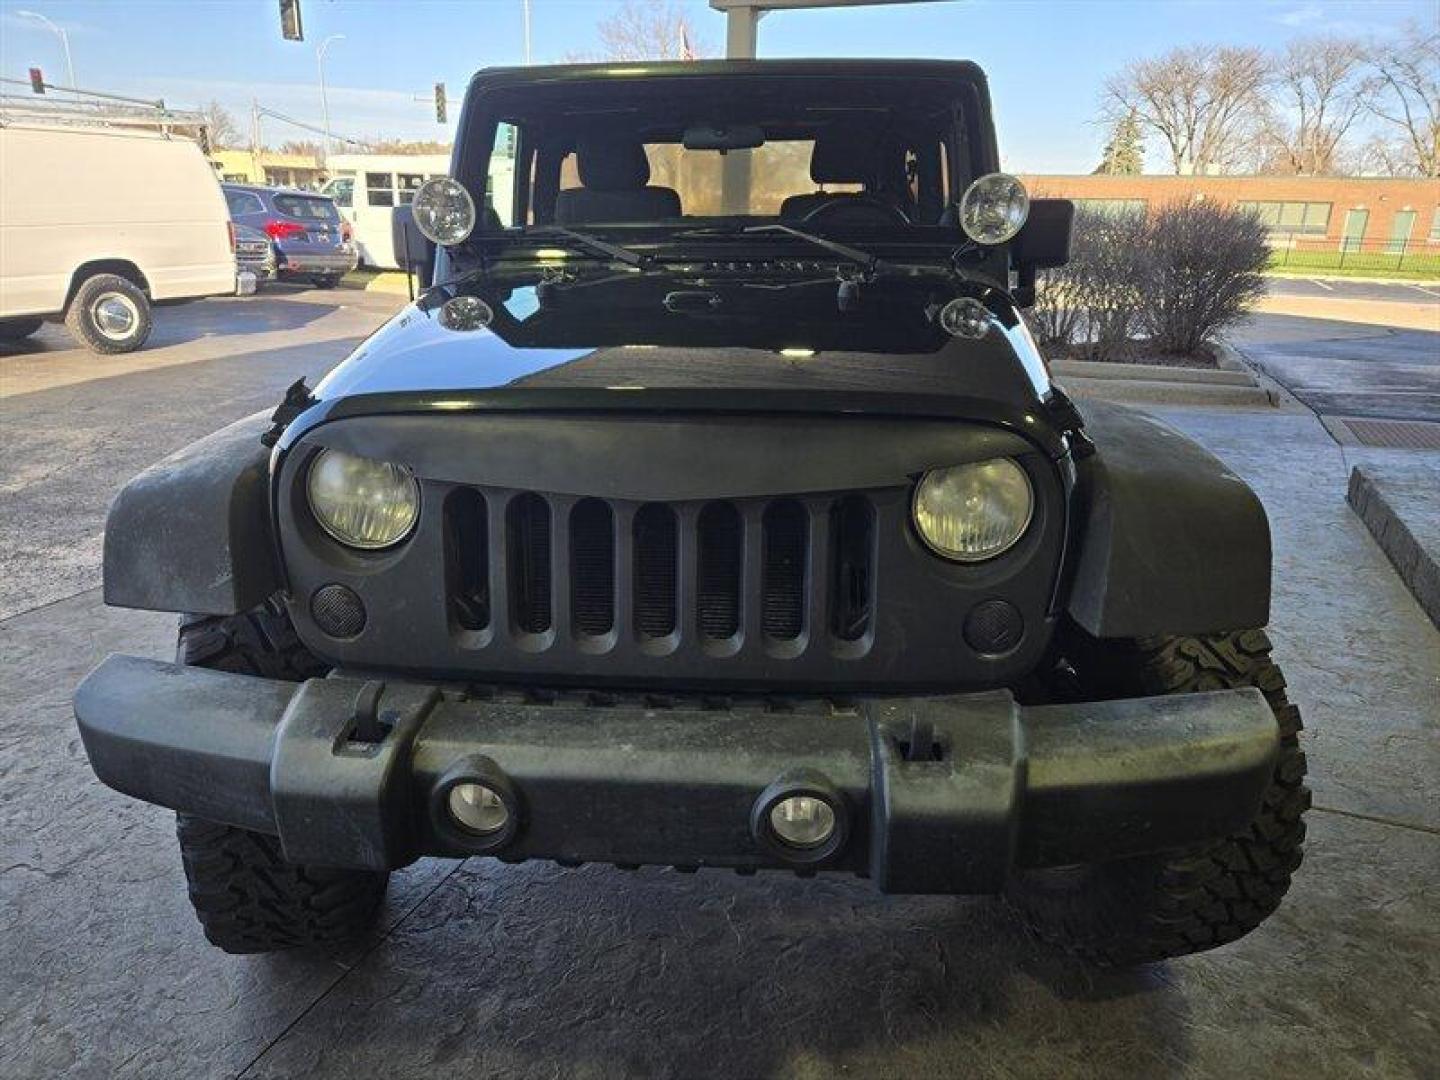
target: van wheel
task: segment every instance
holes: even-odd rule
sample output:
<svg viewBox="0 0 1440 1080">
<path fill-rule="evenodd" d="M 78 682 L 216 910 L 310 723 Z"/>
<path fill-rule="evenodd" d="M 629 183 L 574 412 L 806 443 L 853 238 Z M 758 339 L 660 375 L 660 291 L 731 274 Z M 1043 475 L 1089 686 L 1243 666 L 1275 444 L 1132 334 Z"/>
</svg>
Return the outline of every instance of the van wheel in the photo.
<svg viewBox="0 0 1440 1080">
<path fill-rule="evenodd" d="M 65 322 L 77 342 L 94 352 L 104 354 L 121 354 L 139 349 L 149 337 L 153 324 L 149 300 L 143 291 L 128 279 L 112 274 L 98 274 L 84 280 L 74 294 L 66 313 Z"/>
<path fill-rule="evenodd" d="M 11 341 L 18 341 L 35 333 L 43 324 L 43 320 L 39 318 L 13 318 L 0 320 L 0 340 Z"/>
</svg>

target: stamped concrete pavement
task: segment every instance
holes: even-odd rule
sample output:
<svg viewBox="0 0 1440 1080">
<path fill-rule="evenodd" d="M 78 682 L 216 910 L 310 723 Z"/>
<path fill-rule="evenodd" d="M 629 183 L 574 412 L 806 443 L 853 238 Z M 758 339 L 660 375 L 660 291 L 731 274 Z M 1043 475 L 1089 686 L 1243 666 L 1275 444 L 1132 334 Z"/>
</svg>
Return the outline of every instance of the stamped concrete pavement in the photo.
<svg viewBox="0 0 1440 1080">
<path fill-rule="evenodd" d="M 272 349 L 150 367 L 8 395 L 0 357 L 0 424 L 19 424 L 22 452 L 0 465 L 0 533 L 9 616 L 0 631 L 0 1076 L 639 1076 L 830 1077 L 1214 1076 L 1431 1077 L 1440 1051 L 1440 809 L 1440 638 L 1344 503 L 1344 455 L 1310 414 L 1169 408 L 1162 416 L 1210 446 L 1258 489 L 1270 513 L 1277 557 L 1273 639 L 1304 717 L 1316 803 L 1308 857 L 1282 910 L 1255 934 L 1220 951 L 1131 973 L 1094 973 L 1032 940 L 995 901 L 878 897 L 863 881 L 718 874 L 426 861 L 396 876 L 382 927 L 355 948 L 238 959 L 209 950 L 188 912 L 168 814 L 109 792 L 91 776 L 69 714 L 69 693 L 82 674 L 110 650 L 164 656 L 171 647 L 171 617 L 104 609 L 99 601 L 94 548 L 107 496 L 134 468 L 198 434 L 271 402 L 290 377 L 325 367 L 385 312 L 350 308 L 305 321 Z M 281 296 L 269 303 L 333 302 Z M 17 512 L 29 526 L 3 532 Z M 41 569 L 11 577 L 22 560 Z"/>
</svg>

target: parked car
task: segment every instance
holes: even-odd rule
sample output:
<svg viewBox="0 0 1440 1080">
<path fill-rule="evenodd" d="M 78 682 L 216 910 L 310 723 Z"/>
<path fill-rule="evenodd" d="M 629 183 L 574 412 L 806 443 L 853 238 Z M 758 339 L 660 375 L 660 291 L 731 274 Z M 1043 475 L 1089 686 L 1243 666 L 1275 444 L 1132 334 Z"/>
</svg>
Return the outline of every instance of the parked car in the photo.
<svg viewBox="0 0 1440 1080">
<path fill-rule="evenodd" d="M 123 489 L 106 523 L 103 590 L 108 604 L 181 613 L 177 663 L 112 656 L 78 688 L 74 709 L 95 774 L 118 791 L 176 810 L 190 899 L 211 942 L 240 953 L 359 935 L 375 916 L 390 871 L 425 855 L 856 874 L 893 893 L 1004 893 L 1040 931 L 1105 964 L 1141 963 L 1233 942 L 1275 912 L 1300 862 L 1308 798 L 1298 716 L 1267 640 L 1272 558 L 1264 507 L 1241 479 L 1181 433 L 1119 406 L 1075 405 L 1051 378 L 1022 319 L 1040 269 L 1067 260 L 1073 208 L 1001 173 L 986 81 L 977 66 L 955 62 L 749 61 L 520 68 L 481 72 L 468 86 L 453 177 L 427 181 L 411 201 L 416 225 L 436 247 L 434 284 L 317 384 L 176 454 Z M 484 213 L 495 147 L 519 146 L 508 215 Z"/>
<path fill-rule="evenodd" d="M 36 121 L 0 123 L 0 338 L 16 339 L 35 332 L 45 319 L 63 319 L 78 343 L 98 353 L 125 353 L 142 347 L 152 330 L 154 303 L 236 292 L 237 276 L 225 203 L 211 167 L 194 141 L 153 132 Z"/>
<path fill-rule="evenodd" d="M 332 288 L 358 264 L 355 248 L 332 198 L 315 193 L 289 189 L 225 183 L 223 189 L 233 222 L 261 231 L 271 239 L 275 262 L 274 277 L 280 280 L 305 280 L 321 288 Z"/>
<path fill-rule="evenodd" d="M 273 278 L 276 273 L 276 258 L 273 243 L 269 236 L 260 230 L 247 225 L 235 224 L 235 252 L 238 271 L 252 273 L 255 277 L 257 285 Z"/>
</svg>

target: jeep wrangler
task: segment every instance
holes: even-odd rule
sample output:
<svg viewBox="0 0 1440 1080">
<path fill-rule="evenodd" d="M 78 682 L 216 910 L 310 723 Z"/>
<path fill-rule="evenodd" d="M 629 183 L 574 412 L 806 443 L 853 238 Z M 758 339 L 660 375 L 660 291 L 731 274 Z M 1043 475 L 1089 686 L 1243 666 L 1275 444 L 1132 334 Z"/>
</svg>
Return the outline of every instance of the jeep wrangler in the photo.
<svg viewBox="0 0 1440 1080">
<path fill-rule="evenodd" d="M 360 935 L 375 917 L 390 872 L 423 856 L 855 874 L 892 893 L 1002 894 L 1040 931 L 1101 964 L 1138 964 L 1232 942 L 1275 911 L 1300 861 L 1308 796 L 1298 718 L 1266 638 L 1271 574 L 1267 517 L 1253 492 L 1219 461 L 1168 427 L 1113 405 L 1073 405 L 1049 374 L 1021 317 L 1041 270 L 1066 261 L 1072 209 L 1001 173 L 985 77 L 969 62 L 761 61 L 483 70 L 469 86 L 449 177 L 428 181 L 410 205 L 400 247 L 432 284 L 312 389 L 297 382 L 279 404 L 180 451 L 128 483 L 110 510 L 103 557 L 107 604 L 182 613 L 176 663 L 112 655 L 79 686 L 74 709 L 95 774 L 115 790 L 174 810 L 191 899 L 209 941 L 230 952 L 264 951 Z"/>
</svg>

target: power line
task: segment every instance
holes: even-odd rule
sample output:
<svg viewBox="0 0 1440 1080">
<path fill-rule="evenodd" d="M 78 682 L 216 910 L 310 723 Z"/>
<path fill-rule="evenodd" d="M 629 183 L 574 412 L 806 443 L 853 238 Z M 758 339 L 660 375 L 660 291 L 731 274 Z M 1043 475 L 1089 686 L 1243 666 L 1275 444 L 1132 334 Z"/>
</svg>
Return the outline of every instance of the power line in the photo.
<svg viewBox="0 0 1440 1080">
<path fill-rule="evenodd" d="M 326 132 L 323 128 L 300 121 L 270 108 L 257 105 L 256 110 L 259 114 L 273 118 L 318 135 L 324 136 Z M 330 136 L 333 140 L 351 144 L 367 150 L 371 148 L 370 144 L 364 141 L 331 133 Z"/>
</svg>

